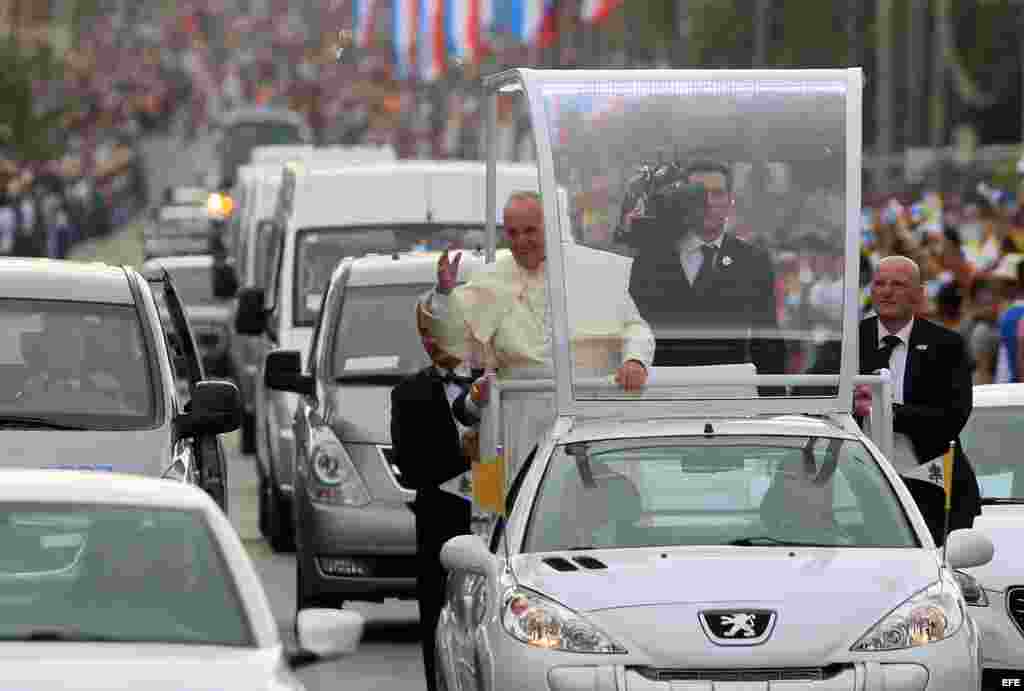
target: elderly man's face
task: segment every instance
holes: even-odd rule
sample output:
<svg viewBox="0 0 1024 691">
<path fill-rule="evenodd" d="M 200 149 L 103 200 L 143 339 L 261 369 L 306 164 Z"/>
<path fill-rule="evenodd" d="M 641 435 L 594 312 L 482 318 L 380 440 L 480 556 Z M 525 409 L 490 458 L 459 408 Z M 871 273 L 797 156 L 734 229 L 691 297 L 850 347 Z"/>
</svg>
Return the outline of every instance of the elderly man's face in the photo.
<svg viewBox="0 0 1024 691">
<path fill-rule="evenodd" d="M 916 309 L 923 299 L 922 287 L 911 265 L 904 262 L 883 262 L 878 268 L 874 276 L 871 287 L 872 302 L 881 319 L 894 322 L 907 321 L 914 315 Z"/>
<path fill-rule="evenodd" d="M 545 246 L 542 211 L 539 203 L 531 199 L 516 199 L 509 203 L 504 210 L 504 232 L 515 260 L 519 266 L 531 271 L 536 270 L 545 258 Z"/>
</svg>

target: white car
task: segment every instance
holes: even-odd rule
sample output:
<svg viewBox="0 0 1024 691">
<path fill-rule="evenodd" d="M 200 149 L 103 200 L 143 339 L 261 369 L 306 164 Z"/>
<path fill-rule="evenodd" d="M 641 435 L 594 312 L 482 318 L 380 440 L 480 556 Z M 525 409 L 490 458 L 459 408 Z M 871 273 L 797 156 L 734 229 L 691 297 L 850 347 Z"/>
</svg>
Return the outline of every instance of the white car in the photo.
<svg viewBox="0 0 1024 691">
<path fill-rule="evenodd" d="M 732 688 L 841 689 L 977 689 L 981 670 L 977 627 L 968 615 L 960 587 L 942 560 L 902 481 L 863 436 L 833 421 L 790 416 L 752 419 L 663 420 L 635 422 L 583 421 L 544 441 L 513 484 L 508 524 L 499 524 L 489 550 L 477 535 L 460 536 L 446 543 L 441 556 L 453 580 L 437 632 L 441 689 L 651 690 Z M 952 533 L 947 556 L 953 567 L 969 567 L 991 558 L 991 544 L 971 529 Z"/>
<path fill-rule="evenodd" d="M 3 688 L 30 690 L 200 689 L 205 690 L 300 689 L 304 687 L 289 669 L 353 652 L 362 634 L 363 620 L 357 613 L 337 610 L 306 610 L 298 614 L 297 631 L 302 651 L 285 651 L 261 582 L 234 529 L 215 503 L 202 490 L 172 481 L 76 471 L 0 470 L 0 649 Z"/>
<path fill-rule="evenodd" d="M 977 385 L 973 391 L 973 412 L 961 436 L 965 451 L 977 475 L 983 499 L 982 515 L 975 520 L 975 528 L 988 536 L 995 545 L 995 556 L 989 564 L 968 570 L 976 583 L 966 582 L 971 614 L 981 630 L 985 684 L 984 688 L 1024 688 L 1024 563 L 1018 547 L 1024 528 L 1024 460 L 1020 457 L 1024 444 L 1024 427 L 1020 424 L 1024 413 L 1024 384 Z"/>
</svg>

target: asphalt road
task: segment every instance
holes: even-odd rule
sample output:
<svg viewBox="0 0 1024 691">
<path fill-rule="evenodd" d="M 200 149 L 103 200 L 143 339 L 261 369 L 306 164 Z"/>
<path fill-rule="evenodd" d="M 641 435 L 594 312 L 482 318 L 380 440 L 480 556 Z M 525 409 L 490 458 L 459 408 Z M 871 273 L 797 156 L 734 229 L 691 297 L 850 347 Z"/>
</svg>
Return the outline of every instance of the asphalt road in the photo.
<svg viewBox="0 0 1024 691">
<path fill-rule="evenodd" d="M 303 669 L 297 673 L 310 691 L 346 689 L 386 689 L 390 691 L 425 688 L 419 640 L 417 630 L 418 614 L 415 602 L 390 601 L 380 604 L 355 602 L 345 606 L 363 613 L 367 623 L 363 640 L 358 651 L 348 658 Z M 257 515 L 258 482 L 253 457 L 240 454 L 236 432 L 225 439 L 229 457 L 229 513 L 259 572 L 283 636 L 288 644 L 294 645 L 293 624 L 295 609 L 295 566 L 293 554 L 274 554 L 259 534 Z M 189 147 L 175 137 L 152 138 L 144 146 L 152 199 L 160 199 L 166 185 L 191 185 L 202 179 L 213 157 L 210 137 L 201 138 Z M 73 249 L 71 259 L 137 266 L 142 264 L 142 224 L 133 221 L 110 236 L 85 243 Z"/>
</svg>

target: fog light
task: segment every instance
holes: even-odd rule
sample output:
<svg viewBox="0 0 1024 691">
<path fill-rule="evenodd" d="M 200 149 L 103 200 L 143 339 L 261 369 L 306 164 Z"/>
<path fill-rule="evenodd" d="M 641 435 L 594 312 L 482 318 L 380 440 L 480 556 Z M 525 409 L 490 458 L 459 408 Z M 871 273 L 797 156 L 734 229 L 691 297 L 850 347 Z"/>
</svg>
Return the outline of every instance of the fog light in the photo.
<svg viewBox="0 0 1024 691">
<path fill-rule="evenodd" d="M 320 568 L 325 574 L 333 576 L 345 576 L 366 577 L 371 575 L 371 570 L 369 564 L 361 560 L 344 557 L 319 557 Z"/>
</svg>

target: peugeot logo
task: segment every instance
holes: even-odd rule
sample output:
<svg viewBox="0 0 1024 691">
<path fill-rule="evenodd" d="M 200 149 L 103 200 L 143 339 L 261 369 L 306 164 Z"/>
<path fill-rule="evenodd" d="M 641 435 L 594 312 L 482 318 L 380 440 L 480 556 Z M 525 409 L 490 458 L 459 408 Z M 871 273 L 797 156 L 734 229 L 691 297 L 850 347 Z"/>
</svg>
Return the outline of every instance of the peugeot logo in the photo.
<svg viewBox="0 0 1024 691">
<path fill-rule="evenodd" d="M 756 645 L 764 642 L 772 633 L 776 619 L 776 614 L 773 610 L 753 609 L 744 610 L 704 610 L 699 613 L 699 620 L 707 636 L 717 645 Z"/>
</svg>

